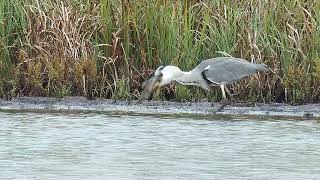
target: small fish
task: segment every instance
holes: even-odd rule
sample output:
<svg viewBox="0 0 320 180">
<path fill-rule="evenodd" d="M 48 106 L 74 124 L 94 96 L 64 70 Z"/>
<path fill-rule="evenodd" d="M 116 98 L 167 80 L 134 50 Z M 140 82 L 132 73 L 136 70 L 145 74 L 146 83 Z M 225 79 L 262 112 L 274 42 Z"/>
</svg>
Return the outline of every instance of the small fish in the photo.
<svg viewBox="0 0 320 180">
<path fill-rule="evenodd" d="M 157 76 L 152 76 L 152 77 L 143 82 L 142 87 L 143 90 L 139 98 L 137 103 L 141 103 L 142 101 L 147 99 L 150 98 L 150 97 L 154 91 L 154 90 L 158 88 L 162 77 L 162 74 L 161 74 Z"/>
</svg>

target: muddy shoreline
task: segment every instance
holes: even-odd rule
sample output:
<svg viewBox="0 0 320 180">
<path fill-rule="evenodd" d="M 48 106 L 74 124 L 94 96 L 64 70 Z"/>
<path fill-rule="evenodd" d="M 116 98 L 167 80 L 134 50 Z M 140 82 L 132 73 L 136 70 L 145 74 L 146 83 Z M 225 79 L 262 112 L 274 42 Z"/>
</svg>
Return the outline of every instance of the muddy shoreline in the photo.
<svg viewBox="0 0 320 180">
<path fill-rule="evenodd" d="M 124 113 L 147 114 L 168 114 L 177 115 L 181 114 L 188 115 L 201 115 L 208 116 L 213 115 L 212 113 L 219 105 L 219 103 L 199 102 L 188 102 L 184 103 L 163 101 L 145 101 L 141 104 L 135 104 L 136 101 L 129 102 L 127 101 L 116 101 L 108 99 L 102 99 L 88 100 L 84 97 L 46 98 L 48 97 L 21 97 L 10 101 L 0 100 L 0 110 L 5 111 L 25 111 L 56 112 L 109 112 Z M 227 106 L 215 115 L 253 116 L 273 117 L 277 116 L 284 117 L 294 117 L 311 119 L 320 117 L 320 104 L 308 104 L 296 106 L 292 106 L 279 103 L 267 104 L 257 104 L 254 106 L 249 106 L 242 103 L 237 103 Z"/>
</svg>

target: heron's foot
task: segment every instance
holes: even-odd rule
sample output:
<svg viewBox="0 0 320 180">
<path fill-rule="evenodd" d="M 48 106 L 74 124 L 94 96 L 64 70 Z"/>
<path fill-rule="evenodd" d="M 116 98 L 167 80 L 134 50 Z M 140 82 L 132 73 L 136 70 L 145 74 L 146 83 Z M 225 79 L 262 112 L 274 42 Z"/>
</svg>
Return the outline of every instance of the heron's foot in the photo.
<svg viewBox="0 0 320 180">
<path fill-rule="evenodd" d="M 228 100 L 224 99 L 226 100 L 222 100 L 219 107 L 212 113 L 215 114 L 216 114 L 216 113 L 221 111 L 225 106 L 232 104 L 232 101 Z"/>
</svg>

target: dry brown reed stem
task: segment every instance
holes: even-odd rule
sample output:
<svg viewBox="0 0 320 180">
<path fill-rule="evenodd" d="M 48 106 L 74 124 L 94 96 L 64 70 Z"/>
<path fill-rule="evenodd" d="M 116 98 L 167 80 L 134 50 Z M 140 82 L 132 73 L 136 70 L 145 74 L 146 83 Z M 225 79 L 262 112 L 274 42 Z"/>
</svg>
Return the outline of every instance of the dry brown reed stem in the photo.
<svg viewBox="0 0 320 180">
<path fill-rule="evenodd" d="M 320 82 L 320 1 L 315 0 L 279 1 L 257 1 L 253 0 L 227 1 L 170 1 L 150 0 L 146 1 L 136 0 L 65 1 L 47 0 L 42 1 L 36 0 L 22 2 L 13 0 L 7 0 L 11 2 L 0 7 L 0 57 L 6 60 L 0 60 L 1 67 L 9 63 L 0 73 L 0 96 L 35 95 L 53 96 L 82 95 L 89 97 L 101 97 L 121 99 L 135 98 L 141 89 L 140 85 L 159 64 L 176 64 L 183 70 L 189 70 L 204 59 L 220 56 L 235 56 L 259 63 L 268 64 L 274 73 L 268 75 L 260 74 L 243 80 L 229 88 L 235 93 L 240 94 L 236 98 L 241 101 L 278 102 L 300 103 L 307 102 L 318 102 L 320 98 L 319 86 Z M 167 86 L 164 90 L 164 99 L 195 100 L 209 97 L 212 100 L 219 100 L 221 96 L 218 88 L 208 94 L 196 88 Z M 8 26 L 9 22 L 13 24 L 11 30 Z M 5 95 L 4 91 L 10 91 L 9 95 Z M 11 11 L 3 14 L 4 10 Z"/>
</svg>

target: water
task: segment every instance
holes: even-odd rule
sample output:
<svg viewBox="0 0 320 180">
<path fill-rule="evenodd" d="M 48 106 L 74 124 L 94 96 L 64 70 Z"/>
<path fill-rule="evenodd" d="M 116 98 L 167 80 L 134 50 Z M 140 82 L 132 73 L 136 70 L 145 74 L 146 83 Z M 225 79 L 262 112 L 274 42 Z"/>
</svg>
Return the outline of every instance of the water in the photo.
<svg viewBox="0 0 320 180">
<path fill-rule="evenodd" d="M 291 179 L 320 179 L 320 125 L 317 121 L 275 120 L 249 120 L 245 118 L 231 119 L 195 117 L 173 117 L 162 115 L 154 116 L 91 114 L 68 114 L 50 113 L 46 114 L 34 113 L 8 113 L 0 112 L 0 179 L 53 179 L 84 179 L 88 180 L 105 179 Z"/>
</svg>

